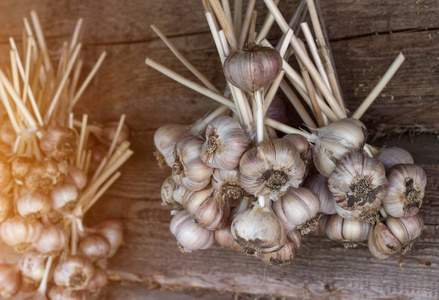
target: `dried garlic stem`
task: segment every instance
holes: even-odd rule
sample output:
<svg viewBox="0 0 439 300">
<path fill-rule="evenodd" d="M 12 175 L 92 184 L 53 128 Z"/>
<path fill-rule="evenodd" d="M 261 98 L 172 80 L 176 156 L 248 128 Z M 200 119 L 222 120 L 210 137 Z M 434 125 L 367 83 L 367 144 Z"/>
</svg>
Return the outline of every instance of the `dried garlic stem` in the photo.
<svg viewBox="0 0 439 300">
<path fill-rule="evenodd" d="M 241 27 L 242 19 L 242 0 L 234 0 L 234 16 L 233 23 L 235 27 L 235 36 L 240 36 Z"/>
<path fill-rule="evenodd" d="M 107 157 L 109 158 L 112 154 L 113 152 L 122 129 L 126 116 L 125 114 L 122 114 L 119 121 L 118 126 L 111 145 L 108 152 Z"/>
<path fill-rule="evenodd" d="M 303 136 L 308 139 L 311 137 L 311 134 L 307 132 L 288 126 L 272 119 L 266 118 L 265 121 L 265 125 L 271 127 L 287 134 L 298 134 Z"/>
<path fill-rule="evenodd" d="M 229 23 L 221 6 L 218 0 L 209 0 L 213 10 L 224 32 L 231 47 L 232 51 L 236 51 L 238 48 L 238 43 L 234 34 L 234 31 L 231 24 Z"/>
<path fill-rule="evenodd" d="M 269 12 L 268 12 L 265 20 L 264 21 L 263 25 L 258 34 L 255 42 L 259 44 L 263 39 L 265 39 L 272 26 L 274 22 L 274 16 Z M 280 0 L 275 0 L 275 4 L 278 5 L 279 1 Z"/>
<path fill-rule="evenodd" d="M 279 74 L 275 80 L 271 85 L 267 93 L 264 98 L 264 117 L 268 110 L 268 109 L 272 102 L 278 90 L 280 83 L 282 82 L 285 71 L 282 70 Z"/>
<path fill-rule="evenodd" d="M 42 280 L 38 288 L 37 293 L 41 295 L 41 296 L 45 296 L 46 294 L 47 287 L 49 275 L 50 275 L 50 270 L 52 266 L 54 256 L 50 255 L 47 259 Z"/>
<path fill-rule="evenodd" d="M 317 128 L 316 124 L 314 122 L 300 101 L 300 100 L 294 92 L 289 86 L 285 80 L 283 80 L 280 85 L 280 86 L 282 90 L 288 98 L 306 125 L 311 128 Z"/>
<path fill-rule="evenodd" d="M 241 28 L 239 39 L 239 49 L 242 49 L 246 40 L 246 37 L 248 32 L 251 19 L 255 4 L 256 1 L 254 0 L 249 0 L 247 7 L 245 16 L 244 21 Z"/>
</svg>

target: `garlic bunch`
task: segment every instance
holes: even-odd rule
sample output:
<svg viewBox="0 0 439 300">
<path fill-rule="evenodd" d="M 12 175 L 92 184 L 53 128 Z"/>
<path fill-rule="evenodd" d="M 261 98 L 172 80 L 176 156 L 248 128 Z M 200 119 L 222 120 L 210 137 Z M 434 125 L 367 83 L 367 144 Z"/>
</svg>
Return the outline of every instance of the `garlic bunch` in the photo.
<svg viewBox="0 0 439 300">
<path fill-rule="evenodd" d="M 389 257 L 389 256 L 400 252 L 404 254 L 411 249 L 414 239 L 420 236 L 423 229 L 424 223 L 422 219 L 418 214 L 407 218 L 398 218 L 388 217 L 385 223 L 381 222 L 377 223 L 373 228 L 373 232 L 369 236 L 369 250 L 373 256 L 379 259 L 384 259 Z"/>
<path fill-rule="evenodd" d="M 54 124 L 47 128 L 40 140 L 40 148 L 47 156 L 52 157 L 59 159 L 67 159 L 71 158 L 75 155 L 77 147 L 77 139 L 75 131 L 69 128 Z"/>
<path fill-rule="evenodd" d="M 237 242 L 244 248 L 247 253 L 251 253 L 255 252 L 266 253 L 272 252 L 280 249 L 285 243 L 286 239 L 285 228 L 273 212 L 270 206 L 261 207 L 259 203 L 255 202 L 253 208 L 246 209 L 235 216 L 231 225 L 231 229 L 232 235 Z"/>
<path fill-rule="evenodd" d="M 154 154 L 156 157 L 160 167 L 163 167 L 167 165 L 171 168 L 174 161 L 174 147 L 177 142 L 188 132 L 188 127 L 184 125 L 176 124 L 167 124 L 157 129 L 154 135 L 154 144 L 157 150 Z"/>
<path fill-rule="evenodd" d="M 370 223 L 355 219 L 344 219 L 336 214 L 329 217 L 326 223 L 326 234 L 330 240 L 344 243 L 345 248 L 350 248 L 357 247 L 359 243 L 366 241 L 368 239 L 369 231 L 371 227 Z"/>
<path fill-rule="evenodd" d="M 386 170 L 390 169 L 393 166 L 397 164 L 414 164 L 414 162 L 413 158 L 410 153 L 406 150 L 402 148 L 398 147 L 391 147 L 387 148 L 382 148 L 380 149 L 380 153 L 378 157 L 378 159 L 384 166 Z"/>
<path fill-rule="evenodd" d="M 328 179 L 320 174 L 316 174 L 307 178 L 303 186 L 314 192 L 318 196 L 320 203 L 319 212 L 326 214 L 331 215 L 336 213 L 335 206 L 335 202 L 334 197 L 328 187 Z"/>
<path fill-rule="evenodd" d="M 299 153 L 292 143 L 284 139 L 276 139 L 269 142 L 261 142 L 258 146 L 247 151 L 242 157 L 240 163 L 241 183 L 245 190 L 249 193 L 255 196 L 265 196 L 276 201 L 291 187 L 298 187 L 302 181 L 305 171 L 305 165 L 301 158 Z"/>
<path fill-rule="evenodd" d="M 182 209 L 182 202 L 184 194 L 187 192 L 187 189 L 182 186 L 178 185 L 174 180 L 172 176 L 169 176 L 163 183 L 161 189 L 161 193 L 162 205 L 168 206 L 169 207 L 173 209 L 180 210 Z"/>
<path fill-rule="evenodd" d="M 216 191 L 213 187 L 210 186 L 200 191 L 186 193 L 183 199 L 183 206 L 191 216 L 197 224 L 211 230 L 221 229 L 226 224 L 230 211 L 230 207 L 226 196 Z"/>
<path fill-rule="evenodd" d="M 203 139 L 190 135 L 183 138 L 177 143 L 175 144 L 174 161 L 172 164 L 172 175 L 176 183 L 183 186 L 189 190 L 194 191 L 200 190 L 206 187 L 210 182 L 213 169 L 204 164 L 200 157 L 203 144 Z"/>
<path fill-rule="evenodd" d="M 314 144 L 313 151 L 313 160 L 317 169 L 323 176 L 328 177 L 334 170 L 339 159 L 351 152 L 355 152 L 361 150 L 367 138 L 367 130 L 364 124 L 358 120 L 351 118 L 346 118 L 337 121 L 326 126 L 316 129 L 311 129 L 313 133 L 310 139 Z"/>
<path fill-rule="evenodd" d="M 204 228 L 195 223 L 187 211 L 180 211 L 173 217 L 170 223 L 170 230 L 172 234 L 176 237 L 178 244 L 182 252 L 190 252 L 196 250 L 202 249 L 206 249 L 213 245 L 214 241 L 214 232 L 210 230 Z"/>
<path fill-rule="evenodd" d="M 304 187 L 290 189 L 280 200 L 274 203 L 273 208 L 276 215 L 282 222 L 287 232 L 289 232 L 297 229 L 304 235 L 316 229 L 318 216 L 317 215 L 320 205 L 319 199 L 315 193 Z"/>
<path fill-rule="evenodd" d="M 425 171 L 419 166 L 412 164 L 397 164 L 389 169 L 387 176 L 389 183 L 389 188 L 385 198 L 383 200 L 383 206 L 386 212 L 393 217 L 399 218 L 413 216 L 419 212 L 425 192 L 425 189 L 427 178 Z"/>
<path fill-rule="evenodd" d="M 202 148 L 201 157 L 202 161 L 209 167 L 227 170 L 232 170 L 238 167 L 242 154 L 246 151 L 250 141 L 249 139 L 242 129 L 238 121 L 228 116 L 219 116 L 214 119 L 207 127 L 205 131 L 205 141 Z"/>
<path fill-rule="evenodd" d="M 214 188 L 218 191 L 226 196 L 231 200 L 240 200 L 247 194 L 242 186 L 240 179 L 240 174 L 238 169 L 231 170 L 227 170 L 215 169 L 212 178 L 211 183 Z"/>
<path fill-rule="evenodd" d="M 344 218 L 358 218 L 374 224 L 376 220 L 377 212 L 381 207 L 383 199 L 387 193 L 388 181 L 385 175 L 385 171 L 384 167 L 377 159 L 366 157 L 357 152 L 353 152 L 346 155 L 337 163 L 337 167 L 328 179 L 328 185 L 331 192 L 333 193 L 336 205 L 335 207 L 338 214 Z"/>
</svg>

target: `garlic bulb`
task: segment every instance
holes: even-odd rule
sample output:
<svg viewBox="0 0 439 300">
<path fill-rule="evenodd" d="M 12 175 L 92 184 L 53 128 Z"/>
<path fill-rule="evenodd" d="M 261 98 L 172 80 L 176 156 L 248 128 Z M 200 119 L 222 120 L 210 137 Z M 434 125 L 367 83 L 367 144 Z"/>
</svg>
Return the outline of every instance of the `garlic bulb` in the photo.
<svg viewBox="0 0 439 300">
<path fill-rule="evenodd" d="M 21 185 L 24 183 L 24 179 L 27 175 L 34 161 L 34 160 L 28 157 L 24 156 L 16 156 L 12 161 L 11 166 L 11 170 L 12 176 L 14 180 L 17 184 Z"/>
<path fill-rule="evenodd" d="M 11 197 L 4 195 L 0 193 L 0 223 L 7 219 L 10 214 L 12 210 L 12 205 L 13 201 L 11 198 Z"/>
<path fill-rule="evenodd" d="M 366 157 L 359 153 L 354 152 L 348 154 L 339 161 L 336 168 L 328 179 L 328 185 L 331 192 L 333 193 L 336 205 L 335 207 L 338 214 L 344 218 L 359 218 L 374 224 L 376 220 L 377 212 L 380 209 L 383 199 L 387 193 L 388 181 L 385 175 L 385 171 L 384 167 L 377 159 Z"/>
<path fill-rule="evenodd" d="M 320 202 L 316 194 L 310 190 L 304 187 L 290 189 L 280 200 L 274 203 L 273 208 L 276 215 L 284 226 L 287 232 L 298 229 L 303 235 L 315 230 L 317 223 L 317 214 L 320 206 Z"/>
<path fill-rule="evenodd" d="M 184 194 L 187 192 L 187 189 L 182 186 L 178 185 L 174 180 L 172 176 L 169 176 L 163 183 L 161 189 L 161 193 L 162 205 L 164 205 L 173 209 L 177 210 L 181 210 L 182 208 L 182 202 Z"/>
<path fill-rule="evenodd" d="M 170 223 L 170 230 L 172 234 L 176 237 L 178 244 L 182 252 L 190 252 L 196 250 L 202 249 L 206 249 L 213 245 L 214 241 L 214 232 L 197 225 L 191 217 L 188 212 L 184 211 L 180 211 L 173 217 Z"/>
<path fill-rule="evenodd" d="M 56 210 L 60 212 L 64 212 L 69 213 L 74 209 L 78 200 L 78 196 L 79 192 L 77 187 L 72 184 L 65 183 L 55 187 L 50 193 L 52 207 Z"/>
<path fill-rule="evenodd" d="M 42 254 L 49 256 L 56 256 L 60 255 L 65 248 L 68 247 L 69 240 L 66 231 L 62 228 L 58 226 L 54 225 L 47 225 L 42 229 L 40 238 L 35 242 L 34 246 L 36 250 Z"/>
<path fill-rule="evenodd" d="M 3 298 L 11 298 L 19 292 L 20 286 L 20 273 L 18 269 L 17 269 L 15 265 L 4 264 L 0 264 L 0 296 Z"/>
<path fill-rule="evenodd" d="M 50 202 L 50 198 L 46 194 L 34 191 L 24 190 L 21 196 L 17 200 L 17 204 L 16 202 L 18 212 L 22 217 L 27 218 L 35 219 L 47 214 L 51 210 Z"/>
<path fill-rule="evenodd" d="M 57 286 L 56 285 L 52 286 L 49 292 L 48 299 L 53 300 L 85 300 L 87 299 L 87 295 L 85 291 L 81 290 L 71 290 L 67 288 L 61 286 Z"/>
<path fill-rule="evenodd" d="M 231 229 L 232 235 L 237 242 L 244 248 L 246 252 L 251 252 L 269 253 L 280 249 L 284 244 L 286 240 L 285 228 L 273 212 L 269 205 L 262 207 L 256 202 L 252 208 L 247 209 L 236 215 L 232 222 Z"/>
<path fill-rule="evenodd" d="M 211 183 L 214 188 L 218 191 L 225 195 L 232 200 L 240 200 L 247 194 L 244 190 L 240 181 L 240 174 L 238 169 L 231 170 L 227 170 L 215 169 L 212 178 Z"/>
<path fill-rule="evenodd" d="M 89 258 L 93 262 L 108 256 L 110 252 L 110 245 L 108 241 L 103 237 L 99 235 L 90 235 L 80 240 L 79 244 L 79 248 L 82 254 Z"/>
<path fill-rule="evenodd" d="M 47 128 L 40 140 L 40 147 L 43 152 L 48 156 L 53 157 L 59 159 L 67 159 L 71 158 L 76 154 L 77 146 L 77 139 L 75 131 L 67 127 L 64 127 L 59 125 L 53 124 Z"/>
<path fill-rule="evenodd" d="M 200 157 L 203 141 L 201 138 L 189 135 L 181 139 L 175 146 L 174 157 L 174 161 L 172 164 L 172 175 L 176 183 L 183 186 L 192 191 L 198 191 L 204 188 L 209 184 L 213 170 L 212 168 L 204 164 Z"/>
<path fill-rule="evenodd" d="M 36 283 L 40 282 L 43 278 L 45 271 L 45 264 L 46 258 L 42 255 L 36 252 L 27 252 L 22 255 L 18 264 L 18 267 L 24 277 L 31 280 Z"/>
<path fill-rule="evenodd" d="M 0 158 L 0 188 L 4 188 L 9 185 L 12 179 L 12 175 L 10 169 L 12 168 L 11 167 L 8 161 L 5 159 L 1 157 Z"/>
<path fill-rule="evenodd" d="M 215 230 L 223 227 L 226 223 L 230 213 L 230 207 L 227 198 L 210 186 L 200 191 L 187 193 L 183 198 L 183 205 L 188 212 L 197 224 L 211 230 Z"/>
<path fill-rule="evenodd" d="M 258 146 L 247 151 L 242 157 L 240 163 L 241 181 L 242 185 L 247 192 L 255 196 L 266 196 L 275 201 L 279 199 L 291 187 L 298 187 L 302 181 L 305 171 L 305 165 L 300 156 L 299 152 L 289 141 L 282 139 L 276 139 L 269 142 L 261 142 Z"/>
<path fill-rule="evenodd" d="M 268 253 L 257 253 L 254 255 L 267 264 L 277 266 L 290 264 L 294 257 L 296 248 L 295 243 L 287 239 L 285 243 L 282 248 L 276 251 Z"/>
<path fill-rule="evenodd" d="M 86 289 L 87 291 L 91 292 L 95 292 L 106 286 L 108 282 L 108 278 L 107 273 L 103 269 L 99 267 L 95 267 L 95 272 L 91 280 Z"/>
<path fill-rule="evenodd" d="M 282 68 L 282 58 L 279 53 L 279 52 L 274 49 L 257 45 L 253 43 L 249 43 L 246 47 L 228 56 L 224 63 L 224 73 L 227 80 L 235 86 L 249 93 L 262 90 L 262 89 L 267 87 L 276 79 Z"/>
<path fill-rule="evenodd" d="M 250 141 L 249 139 L 242 129 L 238 121 L 228 116 L 218 116 L 207 127 L 205 133 L 206 140 L 203 145 L 201 155 L 202 161 L 209 167 L 227 170 L 232 170 L 238 167 L 241 156 L 246 151 Z"/>
<path fill-rule="evenodd" d="M 348 153 L 359 151 L 363 146 L 367 137 L 367 130 L 364 124 L 358 120 L 350 118 L 346 118 L 337 121 L 327 126 L 312 130 L 313 133 L 310 139 L 310 141 L 314 142 L 313 153 L 313 160 L 317 169 L 323 176 L 327 177 L 332 173 L 336 166 L 338 160 Z"/>
<path fill-rule="evenodd" d="M 385 254 L 381 252 L 377 249 L 374 238 L 374 227 L 369 230 L 368 241 L 368 247 L 369 251 L 375 258 L 383 260 L 384 259 L 386 259 L 390 257 L 390 255 Z"/>
<path fill-rule="evenodd" d="M 336 213 L 335 208 L 335 202 L 334 197 L 328 187 L 328 182 L 327 178 L 320 174 L 315 174 L 315 175 L 308 177 L 304 183 L 304 187 L 308 188 L 315 193 L 318 197 L 320 201 L 319 212 L 326 214 L 331 215 Z"/>
<path fill-rule="evenodd" d="M 357 247 L 359 243 L 366 241 L 368 237 L 371 225 L 370 223 L 355 219 L 344 219 L 336 214 L 329 217 L 326 224 L 326 234 L 330 240 L 344 243 L 345 248 L 350 248 Z"/>
<path fill-rule="evenodd" d="M 114 139 L 119 125 L 119 121 L 114 121 L 116 122 L 109 122 L 105 124 L 102 126 L 102 130 L 99 137 L 102 143 L 110 147 Z M 130 130 L 127 124 L 123 123 L 120 133 L 116 142 L 116 147 L 120 146 L 124 141 L 128 141 L 130 137 Z"/>
<path fill-rule="evenodd" d="M 109 242 L 110 246 L 110 250 L 107 257 L 112 257 L 117 252 L 118 248 L 122 245 L 123 241 L 123 225 L 121 221 L 116 219 L 109 219 L 102 222 L 95 227 L 95 232 L 105 238 Z"/>
<path fill-rule="evenodd" d="M 34 161 L 30 168 L 28 172 L 24 177 L 24 184 L 27 189 L 41 192 L 45 193 L 49 193 L 56 185 L 62 183 L 65 177 L 63 173 L 59 169 L 58 163 L 53 159 L 47 157 L 40 161 Z"/>
<path fill-rule="evenodd" d="M 8 219 L 1 224 L 0 231 L 1 237 L 6 244 L 14 248 L 16 252 L 25 252 L 30 251 L 34 249 L 33 245 L 39 238 L 41 234 L 42 229 L 42 225 L 37 221 L 30 221 L 20 216 L 15 216 Z"/>
<path fill-rule="evenodd" d="M 88 285 L 94 274 L 95 270 L 94 266 L 87 258 L 79 256 L 71 255 L 64 258 L 66 259 L 60 261 L 56 267 L 54 273 L 54 281 L 56 285 L 60 286 L 65 287 L 71 290 L 84 290 Z"/>
<path fill-rule="evenodd" d="M 68 167 L 68 175 L 65 180 L 65 183 L 70 183 L 76 185 L 77 188 L 81 190 L 82 189 L 86 186 L 87 182 L 87 174 L 85 174 L 85 172 L 78 168 L 74 166 L 69 164 Z"/>
<path fill-rule="evenodd" d="M 299 152 L 301 158 L 307 166 L 311 163 L 313 154 L 313 152 L 309 144 L 307 139 L 303 136 L 298 134 L 288 134 L 283 137 L 283 139 L 285 139 L 292 143 L 296 148 Z"/>
<path fill-rule="evenodd" d="M 397 164 L 389 169 L 387 176 L 389 183 L 389 188 L 385 198 L 383 200 L 383 207 L 388 214 L 394 217 L 407 217 L 415 215 L 419 212 L 425 192 L 425 189 L 427 178 L 425 171 L 419 166 L 411 164 Z"/>
<path fill-rule="evenodd" d="M 176 143 L 188 133 L 188 127 L 184 125 L 176 124 L 167 124 L 157 129 L 154 135 L 154 143 L 157 150 L 154 154 L 156 156 L 159 166 L 163 167 L 167 165 L 171 167 L 174 161 L 174 147 Z"/>
<path fill-rule="evenodd" d="M 381 148 L 380 151 L 380 155 L 378 156 L 378 160 L 383 164 L 386 170 L 390 169 L 393 166 L 397 164 L 414 164 L 414 161 L 412 155 L 406 150 L 402 148 L 396 147 L 390 147 L 388 148 Z"/>
</svg>

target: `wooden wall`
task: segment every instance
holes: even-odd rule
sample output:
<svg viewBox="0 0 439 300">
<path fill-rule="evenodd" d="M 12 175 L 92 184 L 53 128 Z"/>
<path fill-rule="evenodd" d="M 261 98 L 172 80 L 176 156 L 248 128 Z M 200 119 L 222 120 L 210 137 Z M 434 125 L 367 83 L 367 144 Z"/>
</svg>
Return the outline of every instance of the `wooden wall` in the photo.
<svg viewBox="0 0 439 300">
<path fill-rule="evenodd" d="M 160 205 L 160 185 L 170 173 L 170 169 L 158 169 L 153 154 L 152 136 L 156 128 L 169 122 L 190 123 L 216 107 L 215 103 L 168 79 L 144 65 L 147 55 L 185 76 L 191 76 L 154 35 L 149 26 L 155 23 L 207 78 L 220 87 L 224 87 L 224 80 L 200 1 L 102 0 L 66 0 L 60 1 L 38 0 L 2 0 L 0 4 L 0 64 L 8 63 L 8 36 L 21 40 L 22 18 L 36 8 L 55 57 L 61 41 L 71 36 L 77 18 L 83 17 L 87 27 L 83 35 L 85 65 L 89 70 L 101 51 L 109 52 L 106 61 L 83 98 L 77 113 L 87 111 L 95 121 L 116 120 L 121 113 L 127 114 L 127 121 L 134 133 L 133 146 L 136 153 L 123 168 L 123 176 L 87 217 L 91 224 L 110 217 L 122 218 L 126 227 L 125 244 L 110 264 L 113 281 L 107 291 L 106 299 L 270 299 L 286 296 L 296 299 L 349 299 L 372 298 L 387 299 L 439 299 L 439 155 L 439 17 L 439 2 L 432 0 L 322 0 L 322 8 L 343 92 L 349 108 L 355 110 L 401 50 L 406 55 L 406 61 L 363 119 L 373 133 L 374 144 L 406 146 L 428 173 L 428 187 L 422 212 L 427 228 L 408 254 L 382 261 L 372 258 L 365 247 L 349 251 L 321 236 L 309 236 L 304 239 L 304 244 L 292 265 L 283 267 L 267 267 L 258 260 L 215 246 L 211 249 L 190 254 L 181 254 L 168 228 L 171 217 L 168 210 Z M 281 10 L 289 19 L 298 1 L 281 1 Z M 266 13 L 262 1 L 258 0 L 257 8 Z M 280 34 L 275 30 L 272 39 Z"/>
</svg>

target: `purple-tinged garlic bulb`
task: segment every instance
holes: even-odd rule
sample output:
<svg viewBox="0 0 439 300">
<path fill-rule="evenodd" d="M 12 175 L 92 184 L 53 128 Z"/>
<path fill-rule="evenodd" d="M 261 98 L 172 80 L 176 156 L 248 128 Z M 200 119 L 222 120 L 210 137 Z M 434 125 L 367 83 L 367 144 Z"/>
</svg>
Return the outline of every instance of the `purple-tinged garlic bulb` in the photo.
<svg viewBox="0 0 439 300">
<path fill-rule="evenodd" d="M 335 206 L 335 202 L 334 197 L 328 187 L 328 179 L 320 174 L 315 174 L 305 180 L 304 187 L 308 188 L 314 192 L 318 196 L 320 203 L 319 212 L 329 215 L 332 215 L 336 213 Z"/>
<path fill-rule="evenodd" d="M 11 298 L 19 292 L 21 280 L 19 271 L 16 265 L 4 264 L 0 264 L 0 297 L 7 299 Z"/>
<path fill-rule="evenodd" d="M 183 199 L 183 206 L 188 212 L 197 224 L 211 230 L 221 229 L 227 222 L 230 212 L 230 207 L 226 196 L 215 190 L 212 186 L 210 186 L 200 191 L 186 193 Z"/>
<path fill-rule="evenodd" d="M 308 141 L 304 136 L 297 134 L 288 134 L 283 137 L 283 139 L 285 139 L 291 142 L 296 148 L 299 151 L 301 159 L 302 159 L 307 167 L 310 164 L 312 160 L 313 152 Z"/>
<path fill-rule="evenodd" d="M 287 232 L 295 230 L 299 230 L 302 235 L 304 235 L 316 229 L 318 216 L 317 215 L 319 210 L 320 202 L 316 194 L 307 188 L 303 187 L 290 189 L 281 199 L 273 204 L 273 209 L 276 215 L 284 226 Z"/>
<path fill-rule="evenodd" d="M 224 63 L 224 73 L 227 80 L 235 86 L 248 93 L 259 91 L 267 87 L 276 79 L 282 68 L 282 58 L 279 53 L 275 49 L 264 47 L 252 43 L 242 49 L 228 56 Z"/>
<path fill-rule="evenodd" d="M 285 243 L 281 249 L 268 253 L 255 253 L 255 256 L 259 258 L 261 260 L 268 265 L 279 266 L 290 264 L 294 257 L 297 248 L 294 242 L 288 239 L 287 239 Z"/>
<path fill-rule="evenodd" d="M 27 252 L 22 255 L 18 264 L 18 267 L 24 277 L 29 280 L 35 283 L 40 282 L 43 278 L 45 271 L 46 257 L 36 252 Z"/>
<path fill-rule="evenodd" d="M 171 168 L 174 161 L 174 147 L 177 142 L 187 134 L 189 129 L 187 125 L 173 124 L 167 124 L 157 129 L 154 135 L 154 144 L 157 151 L 153 153 L 157 159 L 158 163 L 160 167 L 164 167 L 167 165 Z"/>
<path fill-rule="evenodd" d="M 0 233 L 1 237 L 6 244 L 14 248 L 15 252 L 23 252 L 32 251 L 34 248 L 34 244 L 39 238 L 41 234 L 42 230 L 42 225 L 37 221 L 30 221 L 20 216 L 15 216 L 8 219 L 1 224 L 0 229 Z"/>
<path fill-rule="evenodd" d="M 205 133 L 206 140 L 203 145 L 201 155 L 202 161 L 209 167 L 227 170 L 232 170 L 238 167 L 241 156 L 247 149 L 250 143 L 249 139 L 242 129 L 238 121 L 228 116 L 218 116 L 207 127 Z"/>
<path fill-rule="evenodd" d="M 36 250 L 42 254 L 48 256 L 57 256 L 61 254 L 66 247 L 68 247 L 69 242 L 69 238 L 65 230 L 59 226 L 53 225 L 47 225 L 42 229 L 40 237 L 34 244 Z"/>
<path fill-rule="evenodd" d="M 60 286 L 65 287 L 71 290 L 83 290 L 87 287 L 91 280 L 94 274 L 95 270 L 94 265 L 88 260 L 90 259 L 80 256 L 74 255 L 70 255 L 63 260 L 59 261 L 55 269 L 54 274 L 54 281 L 56 285 Z"/>
<path fill-rule="evenodd" d="M 170 223 L 170 231 L 176 238 L 181 251 L 184 252 L 191 252 L 197 250 L 203 249 L 207 249 L 212 246 L 215 240 L 214 235 L 214 231 L 204 228 L 198 225 L 191 217 L 187 211 L 180 211 L 173 217 Z"/>
<path fill-rule="evenodd" d="M 427 180 L 427 176 L 423 168 L 413 164 L 397 164 L 390 168 L 387 174 L 389 185 L 388 191 L 383 201 L 383 206 L 385 210 L 390 216 L 398 218 L 411 216 L 415 215 L 419 212 L 425 192 L 425 188 Z"/>
<path fill-rule="evenodd" d="M 242 199 L 246 194 L 246 193 L 241 183 L 240 178 L 240 173 L 238 169 L 228 171 L 228 170 L 215 169 L 212 178 L 211 183 L 214 188 L 221 193 L 228 197 L 228 199 L 237 201 Z"/>
<path fill-rule="evenodd" d="M 317 169 L 323 176 L 328 177 L 333 172 L 336 167 L 337 161 L 350 152 L 356 152 L 362 149 L 367 137 L 367 130 L 364 124 L 358 120 L 350 118 L 346 118 L 337 121 L 327 126 L 319 128 L 313 131 L 310 141 L 314 142 L 313 153 L 313 160 Z"/>
<path fill-rule="evenodd" d="M 367 240 L 371 226 L 370 223 L 355 219 L 345 219 L 336 214 L 329 217 L 326 224 L 326 234 L 329 239 L 338 242 L 342 242 L 346 249 L 350 248 L 354 248 L 358 246 L 358 244 L 363 242 Z"/>
<path fill-rule="evenodd" d="M 177 184 L 174 180 L 172 176 L 169 176 L 163 183 L 161 189 L 161 193 L 162 205 L 169 207 L 176 210 L 181 210 L 183 209 L 182 204 L 183 197 L 187 190 L 186 188 Z"/>
<path fill-rule="evenodd" d="M 71 158 L 76 154 L 77 146 L 77 137 L 75 131 L 69 128 L 54 124 L 47 128 L 40 140 L 40 147 L 43 152 L 48 156 L 53 157 L 57 159 L 67 159 Z"/>
<path fill-rule="evenodd" d="M 72 290 L 68 288 L 62 286 L 58 286 L 54 285 L 55 286 L 52 286 L 49 292 L 48 299 L 51 300 L 85 300 L 87 299 L 87 295 L 86 291 L 82 290 Z"/>
<path fill-rule="evenodd" d="M 328 185 L 331 192 L 333 193 L 336 205 L 335 207 L 338 214 L 344 218 L 354 218 L 361 219 L 370 223 L 374 224 L 376 220 L 378 210 L 381 209 L 382 201 L 386 194 L 388 189 L 388 181 L 385 175 L 385 171 L 384 167 L 377 159 L 366 157 L 356 151 L 348 154 L 339 161 L 336 168 L 328 179 Z"/>
<path fill-rule="evenodd" d="M 51 208 L 51 200 L 46 194 L 34 191 L 24 190 L 22 194 L 17 200 L 16 207 L 17 205 L 17 210 L 20 215 L 25 218 L 29 218 L 32 220 L 34 220 L 41 217 L 49 212 Z"/>
<path fill-rule="evenodd" d="M 247 192 L 257 197 L 261 196 L 265 196 L 275 201 L 285 194 L 289 188 L 293 187 L 297 188 L 303 179 L 305 171 L 305 165 L 298 151 L 292 143 L 284 139 L 276 139 L 269 142 L 261 142 L 258 146 L 247 151 L 241 159 L 240 163 L 241 181 L 242 185 Z"/>
<path fill-rule="evenodd" d="M 183 138 L 177 143 L 175 144 L 174 161 L 172 164 L 172 175 L 176 183 L 185 187 L 191 191 L 198 191 L 206 187 L 210 182 L 213 169 L 204 164 L 200 157 L 202 147 L 204 142 L 201 138 L 190 135 Z"/>
<path fill-rule="evenodd" d="M 390 147 L 388 148 L 381 148 L 380 151 L 380 155 L 379 153 L 378 159 L 384 166 L 386 170 L 390 169 L 393 166 L 397 164 L 414 164 L 414 160 L 411 154 L 406 150 L 402 148 L 396 147 Z"/>
<path fill-rule="evenodd" d="M 256 252 L 263 253 L 268 253 L 281 249 L 285 243 L 286 237 L 285 228 L 273 212 L 269 205 L 262 207 L 256 202 L 252 208 L 247 209 L 236 215 L 232 222 L 231 229 L 232 235 L 237 242 L 243 247 L 247 253 L 252 253 Z"/>
<path fill-rule="evenodd" d="M 85 237 L 79 241 L 79 249 L 83 255 L 87 257 L 93 262 L 108 257 L 110 250 L 110 243 L 103 237 L 94 233 L 93 235 L 89 235 Z"/>
</svg>

